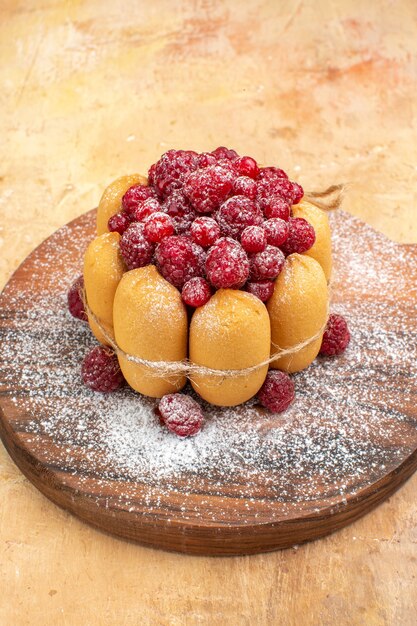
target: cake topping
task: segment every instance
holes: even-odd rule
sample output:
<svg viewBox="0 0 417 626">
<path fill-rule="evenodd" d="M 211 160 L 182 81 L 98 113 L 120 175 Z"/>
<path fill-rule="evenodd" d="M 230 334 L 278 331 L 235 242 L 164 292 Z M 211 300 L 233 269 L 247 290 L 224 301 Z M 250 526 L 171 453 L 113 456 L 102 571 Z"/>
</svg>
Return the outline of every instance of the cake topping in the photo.
<svg viewBox="0 0 417 626">
<path fill-rule="evenodd" d="M 133 217 L 138 204 L 148 199 L 156 196 L 156 193 L 153 187 L 140 184 L 136 184 L 129 188 L 126 192 L 122 198 L 122 209 L 129 215 Z"/>
<path fill-rule="evenodd" d="M 251 157 L 247 156 L 238 157 L 235 162 L 235 168 L 239 176 L 246 176 L 251 178 L 256 179 L 259 173 L 259 168 L 255 160 Z"/>
<path fill-rule="evenodd" d="M 245 196 L 237 195 L 223 202 L 217 213 L 216 218 L 220 226 L 222 234 L 227 237 L 239 239 L 242 232 L 248 226 L 262 224 L 263 220 L 262 211 L 255 203 Z"/>
<path fill-rule="evenodd" d="M 203 274 L 204 250 L 184 235 L 174 236 L 167 237 L 161 241 L 156 250 L 156 259 L 157 267 L 163 277 L 180 290 L 186 282 L 192 278 Z"/>
<path fill-rule="evenodd" d="M 265 280 L 264 281 L 252 282 L 248 282 L 246 285 L 246 290 L 253 295 L 259 298 L 262 302 L 266 302 L 272 295 L 274 291 L 274 281 Z"/>
<path fill-rule="evenodd" d="M 119 212 L 110 217 L 108 221 L 108 230 L 111 232 L 118 232 L 121 236 L 131 223 L 131 219 L 129 215 L 125 212 Z"/>
<path fill-rule="evenodd" d="M 158 410 L 161 420 L 170 431 L 180 437 L 187 437 L 195 435 L 200 431 L 204 420 L 204 416 L 200 405 L 191 397 L 187 395 L 179 393 L 164 395 L 158 406 Z"/>
<path fill-rule="evenodd" d="M 270 196 L 272 197 L 262 199 L 261 205 L 263 209 L 264 214 L 267 219 L 274 218 L 279 218 L 288 221 L 290 218 L 290 205 L 288 201 L 283 198 L 275 196 Z"/>
<path fill-rule="evenodd" d="M 328 320 L 326 329 L 324 333 L 320 353 L 327 356 L 334 356 L 343 353 L 348 346 L 350 339 L 350 332 L 346 320 L 341 315 L 335 314 L 331 314 Z"/>
<path fill-rule="evenodd" d="M 205 248 L 212 246 L 220 236 L 220 227 L 215 219 L 203 216 L 195 219 L 191 225 L 190 232 L 193 241 Z"/>
<path fill-rule="evenodd" d="M 113 351 L 106 347 L 102 346 L 97 346 L 90 351 L 85 357 L 82 363 L 81 372 L 83 382 L 94 391 L 105 392 L 110 392 L 115 390 L 123 384 L 124 378 L 119 366 L 117 357 Z"/>
<path fill-rule="evenodd" d="M 269 245 L 267 245 L 264 251 L 251 255 L 250 260 L 250 277 L 251 281 L 273 280 L 277 277 L 283 268 L 285 260 L 285 257 L 283 253 L 279 248 Z"/>
<path fill-rule="evenodd" d="M 187 305 L 196 308 L 202 306 L 210 299 L 212 292 L 210 285 L 203 277 L 194 277 L 184 284 L 181 294 L 183 302 Z"/>
<path fill-rule="evenodd" d="M 247 226 L 243 231 L 240 239 L 242 245 L 246 252 L 250 252 L 254 253 L 263 251 L 267 244 L 267 234 L 264 228 L 260 226 Z"/>
<path fill-rule="evenodd" d="M 183 182 L 187 175 L 198 167 L 198 156 L 196 152 L 187 150 L 168 150 L 159 160 L 155 165 L 152 171 L 152 176 L 153 184 L 159 196 L 163 198 L 170 194 L 174 189 L 181 188 Z"/>
<path fill-rule="evenodd" d="M 133 222 L 123 234 L 120 240 L 120 250 L 127 267 L 129 270 L 145 266 L 151 263 L 154 251 L 154 245 L 146 237 L 144 233 L 144 224 L 139 222 Z"/>
<path fill-rule="evenodd" d="M 251 178 L 247 176 L 240 176 L 234 180 L 232 191 L 234 195 L 242 195 L 247 197 L 252 200 L 255 200 L 257 193 L 257 186 L 255 181 Z"/>
<path fill-rule="evenodd" d="M 164 238 L 173 234 L 174 232 L 174 223 L 170 216 L 163 212 L 160 211 L 153 213 L 144 220 L 144 235 L 150 242 L 159 243 Z"/>
<path fill-rule="evenodd" d="M 214 165 L 199 169 L 191 173 L 188 177 L 185 183 L 184 188 L 185 193 L 197 212 L 202 213 L 211 213 L 220 206 L 220 205 L 227 197 L 232 189 L 234 177 L 232 173 L 227 169 L 218 165 Z"/>
<path fill-rule="evenodd" d="M 81 320 L 87 321 L 87 315 L 85 311 L 84 304 L 81 295 L 84 288 L 84 280 L 83 276 L 79 276 L 74 282 L 71 286 L 67 294 L 68 308 L 72 316 Z"/>
<path fill-rule="evenodd" d="M 287 373 L 277 370 L 270 370 L 267 375 L 264 383 L 258 393 L 258 399 L 260 403 L 274 413 L 279 413 L 285 411 L 293 401 L 295 396 L 295 389 L 293 380 Z"/>
<path fill-rule="evenodd" d="M 315 232 L 313 226 L 303 218 L 292 218 L 289 222 L 289 232 L 288 237 L 282 247 L 282 249 L 287 256 L 293 253 L 297 253 L 301 254 L 309 250 L 315 244 Z"/>
<path fill-rule="evenodd" d="M 268 244 L 278 247 L 282 245 L 287 239 L 289 234 L 289 226 L 287 222 L 279 218 L 272 218 L 263 222 L 263 227 L 266 233 L 267 239 Z"/>
<path fill-rule="evenodd" d="M 249 261 L 246 253 L 240 243 L 228 237 L 224 237 L 219 239 L 209 250 L 206 260 L 205 269 L 207 277 L 210 282 L 216 289 L 225 288 L 242 288 L 249 276 Z"/>
</svg>

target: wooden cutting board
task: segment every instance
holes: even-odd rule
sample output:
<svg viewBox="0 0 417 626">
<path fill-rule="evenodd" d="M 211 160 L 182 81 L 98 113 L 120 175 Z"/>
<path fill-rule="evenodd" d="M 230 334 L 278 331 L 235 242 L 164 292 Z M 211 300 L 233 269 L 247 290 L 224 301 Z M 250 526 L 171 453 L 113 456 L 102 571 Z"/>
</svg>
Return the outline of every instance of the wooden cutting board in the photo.
<svg viewBox="0 0 417 626">
<path fill-rule="evenodd" d="M 1 295 L 0 435 L 9 454 L 29 480 L 52 501 L 102 530 L 151 546 L 193 554 L 225 555 L 257 553 L 282 548 L 321 537 L 354 521 L 393 493 L 417 468 L 417 373 L 416 324 L 417 246 L 397 245 L 342 211 L 332 217 L 336 265 L 333 287 L 333 308 L 348 317 L 353 339 L 345 355 L 334 359 L 320 359 L 305 372 L 295 376 L 297 395 L 295 404 L 283 415 L 270 415 L 252 402 L 234 411 L 208 407 L 204 430 L 194 439 L 179 440 L 162 429 L 154 413 L 155 403 L 126 388 L 109 396 L 92 393 L 82 385 L 79 375 L 80 360 L 94 342 L 86 325 L 71 318 L 66 310 L 66 291 L 81 271 L 83 252 L 95 229 L 93 210 L 56 232 L 29 256 L 12 277 Z"/>
</svg>

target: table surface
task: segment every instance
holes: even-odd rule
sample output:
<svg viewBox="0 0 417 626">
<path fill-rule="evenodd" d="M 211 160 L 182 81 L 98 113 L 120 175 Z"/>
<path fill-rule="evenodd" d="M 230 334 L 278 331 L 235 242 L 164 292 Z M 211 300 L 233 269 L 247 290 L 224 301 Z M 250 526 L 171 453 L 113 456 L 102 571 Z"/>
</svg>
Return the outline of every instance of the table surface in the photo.
<svg viewBox="0 0 417 626">
<path fill-rule="evenodd" d="M 0 5 L 0 125 L 3 160 L 0 165 L 0 281 L 2 285 L 25 256 L 55 229 L 97 204 L 104 186 L 117 176 L 134 171 L 145 172 L 149 164 L 171 146 L 203 150 L 226 144 L 263 162 L 279 164 L 308 189 L 320 189 L 335 182 L 351 183 L 344 207 L 397 241 L 417 242 L 417 102 L 415 96 L 417 76 L 417 4 L 412 0 L 344 1 L 205 0 L 120 3 L 115 0 L 29 0 L 3 0 Z M 189 557 L 143 548 L 92 529 L 47 501 L 21 474 L 0 445 L 0 589 L 0 624 L 157 624 L 166 625 L 201 624 L 414 625 L 417 608 L 417 474 L 400 491 L 368 516 L 325 540 L 272 554 L 235 558 Z"/>
</svg>

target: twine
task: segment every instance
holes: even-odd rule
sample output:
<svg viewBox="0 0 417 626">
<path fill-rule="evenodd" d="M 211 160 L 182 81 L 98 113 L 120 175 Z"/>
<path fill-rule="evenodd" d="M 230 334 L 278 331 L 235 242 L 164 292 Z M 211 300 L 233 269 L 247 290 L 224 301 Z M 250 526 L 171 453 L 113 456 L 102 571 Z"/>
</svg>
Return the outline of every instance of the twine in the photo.
<svg viewBox="0 0 417 626">
<path fill-rule="evenodd" d="M 128 353 L 120 348 L 112 335 L 110 335 L 99 319 L 89 307 L 84 287 L 79 292 L 86 311 L 98 327 L 108 343 L 118 356 L 122 356 L 131 362 L 144 367 L 148 369 L 147 375 L 169 379 L 170 377 L 185 376 L 192 380 L 193 375 L 217 378 L 221 379 L 247 376 L 269 365 L 277 359 L 290 355 L 294 355 L 314 342 L 322 336 L 326 328 L 330 309 L 330 294 L 327 308 L 326 321 L 314 335 L 290 348 L 283 349 L 271 342 L 271 345 L 277 350 L 269 358 L 252 366 L 240 369 L 216 369 L 196 364 L 188 359 L 184 359 L 180 361 L 160 361 L 148 360 Z M 322 192 L 308 192 L 303 196 L 307 201 L 327 211 L 339 210 L 347 185 L 339 184 L 330 187 Z M 331 293 L 331 283 L 329 289 Z"/>
</svg>

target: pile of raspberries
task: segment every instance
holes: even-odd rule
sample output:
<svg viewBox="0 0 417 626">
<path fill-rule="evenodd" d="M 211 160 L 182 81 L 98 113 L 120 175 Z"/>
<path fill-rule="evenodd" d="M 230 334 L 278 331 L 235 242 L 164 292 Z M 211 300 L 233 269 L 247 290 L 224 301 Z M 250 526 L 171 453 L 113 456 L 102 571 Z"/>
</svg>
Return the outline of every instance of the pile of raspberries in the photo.
<svg viewBox="0 0 417 626">
<path fill-rule="evenodd" d="M 304 253 L 315 243 L 315 230 L 305 219 L 292 217 L 291 206 L 298 203 L 304 195 L 300 184 L 291 181 L 282 169 L 275 167 L 259 167 L 255 160 L 248 156 L 240 156 L 233 150 L 220 146 L 211 153 L 199 153 L 188 150 L 168 150 L 148 171 L 149 186 L 137 184 L 129 188 L 123 197 L 121 211 L 110 217 L 108 224 L 109 230 L 121 233 L 120 250 L 128 270 L 154 263 L 163 277 L 181 291 L 183 302 L 192 307 L 199 307 L 206 303 L 214 291 L 221 288 L 244 289 L 266 302 L 273 293 L 274 281 L 283 268 L 286 255 L 296 252 Z"/>
</svg>

